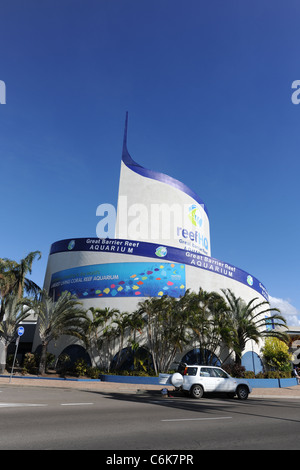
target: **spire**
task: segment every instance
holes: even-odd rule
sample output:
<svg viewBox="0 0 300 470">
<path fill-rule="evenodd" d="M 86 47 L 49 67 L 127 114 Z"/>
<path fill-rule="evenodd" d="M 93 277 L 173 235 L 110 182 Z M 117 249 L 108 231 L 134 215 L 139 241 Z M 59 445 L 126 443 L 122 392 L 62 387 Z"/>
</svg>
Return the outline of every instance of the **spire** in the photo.
<svg viewBox="0 0 300 470">
<path fill-rule="evenodd" d="M 128 120 L 128 111 L 126 112 L 125 123 L 124 131 L 123 146 L 123 153 L 124 151 L 124 150 L 127 146 L 127 136 Z"/>
<path fill-rule="evenodd" d="M 124 132 L 123 144 L 122 155 L 122 159 L 124 163 L 128 165 L 132 165 L 140 167 L 140 165 L 135 162 L 131 157 L 128 151 L 127 146 L 127 138 L 128 118 L 128 112 L 127 110 L 126 114 Z"/>
</svg>

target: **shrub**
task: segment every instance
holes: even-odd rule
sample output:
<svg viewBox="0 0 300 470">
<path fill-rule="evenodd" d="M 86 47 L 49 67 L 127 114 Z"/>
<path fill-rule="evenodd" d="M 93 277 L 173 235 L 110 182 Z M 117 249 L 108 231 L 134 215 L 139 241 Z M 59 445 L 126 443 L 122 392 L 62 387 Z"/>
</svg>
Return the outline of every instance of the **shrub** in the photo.
<svg viewBox="0 0 300 470">
<path fill-rule="evenodd" d="M 53 368 L 55 363 L 55 360 L 56 358 L 54 354 L 47 352 L 46 359 L 45 372 L 47 372 L 49 368 Z M 36 364 L 36 368 L 38 368 L 38 364 L 39 364 L 41 359 L 41 355 L 37 353 L 34 353 L 35 362 Z M 28 353 L 26 354 L 30 354 L 32 353 Z M 34 371 L 30 371 L 33 373 Z M 37 372 L 37 370 L 35 371 L 36 372 Z"/>
<path fill-rule="evenodd" d="M 46 369 L 54 369 L 55 365 L 56 357 L 54 354 L 47 352 Z"/>
<path fill-rule="evenodd" d="M 12 367 L 14 358 L 14 354 L 11 354 L 7 356 L 6 363 L 6 369 L 10 371 Z M 19 365 L 18 360 L 16 357 L 15 366 L 18 367 Z"/>
<path fill-rule="evenodd" d="M 91 378 L 92 379 L 98 379 L 100 374 L 100 370 L 96 367 L 88 367 L 87 370 L 87 376 Z"/>
<path fill-rule="evenodd" d="M 258 379 L 262 378 L 266 378 L 265 374 L 263 372 L 259 372 L 259 373 L 255 375 L 255 378 L 259 378 Z"/>
<path fill-rule="evenodd" d="M 227 373 L 233 377 L 238 378 L 244 378 L 245 376 L 245 367 L 241 365 L 233 363 L 234 364 L 227 364 L 221 367 L 227 372 Z"/>
<path fill-rule="evenodd" d="M 37 371 L 37 362 L 36 357 L 34 354 L 30 353 L 26 353 L 24 357 L 22 372 L 23 374 L 28 373 L 36 373 Z"/>
<path fill-rule="evenodd" d="M 289 352 L 289 348 L 287 344 L 277 338 L 267 338 L 264 347 L 263 346 L 262 351 L 264 358 L 265 362 L 267 363 L 269 367 L 274 368 L 279 371 L 290 371 L 290 362 L 292 357 Z"/>
<path fill-rule="evenodd" d="M 71 360 L 69 355 L 64 353 L 59 356 L 56 365 L 56 372 L 62 376 L 63 376 L 66 374 L 69 369 L 71 364 Z"/>
<path fill-rule="evenodd" d="M 244 378 L 249 379 L 253 379 L 255 378 L 255 374 L 254 371 L 245 371 L 244 376 Z"/>
<path fill-rule="evenodd" d="M 83 376 L 87 374 L 88 366 L 85 360 L 81 358 L 79 360 L 78 358 L 74 365 L 73 370 L 75 376 Z"/>
<path fill-rule="evenodd" d="M 274 379 L 283 378 L 290 378 L 291 376 L 291 371 L 287 371 L 277 370 L 275 371 L 269 371 L 265 373 L 265 378 L 276 378 Z"/>
</svg>

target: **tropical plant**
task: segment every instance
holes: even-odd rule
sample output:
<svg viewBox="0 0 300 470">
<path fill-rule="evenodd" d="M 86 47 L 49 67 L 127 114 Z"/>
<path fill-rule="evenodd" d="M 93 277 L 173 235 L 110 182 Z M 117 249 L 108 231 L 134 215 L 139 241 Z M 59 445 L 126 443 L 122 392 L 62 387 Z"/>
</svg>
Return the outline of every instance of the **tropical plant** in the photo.
<svg viewBox="0 0 300 470">
<path fill-rule="evenodd" d="M 119 352 L 117 355 L 116 368 L 117 369 L 119 368 L 121 364 L 122 354 L 126 332 L 129 330 L 130 324 L 129 320 L 130 316 L 127 312 L 122 312 L 116 317 L 114 319 L 112 323 L 116 325 L 115 329 L 116 335 L 116 340 L 117 338 L 119 344 L 117 348 Z"/>
<path fill-rule="evenodd" d="M 231 316 L 232 330 L 234 337 L 232 344 L 232 348 L 235 354 L 235 362 L 241 364 L 242 355 L 246 345 L 249 340 L 253 340 L 257 345 L 263 338 L 272 337 L 280 339 L 285 342 L 289 340 L 285 332 L 276 329 L 276 327 L 287 327 L 285 318 L 280 314 L 280 310 L 276 308 L 271 308 L 268 301 L 257 302 L 258 298 L 254 298 L 247 303 L 242 298 L 238 297 L 229 289 L 221 289 L 228 304 L 229 312 Z"/>
<path fill-rule="evenodd" d="M 117 328 L 116 328 L 111 325 L 109 325 L 104 328 L 102 335 L 102 337 L 100 341 L 99 346 L 102 350 L 102 357 L 104 357 L 103 366 L 100 368 L 102 368 L 108 372 L 110 372 L 111 363 L 113 359 L 114 355 L 115 345 L 118 335 Z"/>
<path fill-rule="evenodd" d="M 47 348 L 51 340 L 58 338 L 63 335 L 70 335 L 84 341 L 86 320 L 86 312 L 81 308 L 82 304 L 78 301 L 77 297 L 73 296 L 68 292 L 64 292 L 55 303 L 44 290 L 38 298 L 31 301 L 27 300 L 26 302 L 35 312 L 38 316 L 38 324 L 39 334 L 41 341 L 42 349 L 39 366 L 39 374 L 45 374 L 47 355 Z"/>
<path fill-rule="evenodd" d="M 22 369 L 22 373 L 28 373 L 33 374 L 31 373 L 36 373 L 37 367 L 37 365 L 36 356 L 32 353 L 29 352 L 24 355 L 24 359 Z"/>
<path fill-rule="evenodd" d="M 2 301 L 11 293 L 15 293 L 18 299 L 21 300 L 25 293 L 36 296 L 40 293 L 40 288 L 36 283 L 27 277 L 27 275 L 32 273 L 32 266 L 33 262 L 36 258 L 41 259 L 41 251 L 35 251 L 30 253 L 23 259 L 21 259 L 20 263 L 6 258 L 4 259 L 0 259 L 0 294 L 1 298 L 0 321 L 1 321 L 5 314 L 5 302 Z"/>
<path fill-rule="evenodd" d="M 198 293 L 189 293 L 189 312 L 188 325 L 193 333 L 193 339 L 199 344 L 199 354 L 202 364 L 212 364 L 218 354 L 220 355 L 222 347 L 229 347 L 233 341 L 233 337 L 230 319 L 227 306 L 222 296 L 215 292 L 208 292 L 200 289 Z"/>
<path fill-rule="evenodd" d="M 170 367 L 176 355 L 177 351 L 182 350 L 183 346 L 188 343 L 187 329 L 186 331 L 187 318 L 186 299 L 176 299 L 172 297 L 164 296 L 160 298 L 151 298 L 139 303 L 138 314 L 144 316 L 145 326 L 149 351 L 152 356 L 154 370 L 157 375 L 160 372 L 166 372 Z"/>
<path fill-rule="evenodd" d="M 104 344 L 108 336 L 106 334 L 108 321 L 120 313 L 119 310 L 111 308 L 97 308 L 91 307 L 87 312 L 87 316 L 85 324 L 85 344 L 90 353 L 93 365 L 96 366 L 96 356 L 99 356 L 99 361 L 102 369 L 108 369 L 107 360 L 107 348 L 108 344 Z"/>
<path fill-rule="evenodd" d="M 0 322 L 4 318 L 5 312 L 5 299 L 12 291 L 15 284 L 15 277 L 12 271 L 13 265 L 14 267 L 14 262 L 10 260 L 4 259 L 0 259 L 0 296 L 1 300 L 0 311 Z"/>
<path fill-rule="evenodd" d="M 3 298 L 11 292 L 15 284 L 15 278 L 12 271 L 14 266 L 15 266 L 15 262 L 12 261 L 7 259 L 1 259 L 0 257 L 0 297 Z"/>
<path fill-rule="evenodd" d="M 16 279 L 16 283 L 14 289 L 17 293 L 19 299 L 23 297 L 24 291 L 30 295 L 38 295 L 40 291 L 40 287 L 30 279 L 25 276 L 32 273 L 32 266 L 33 262 L 36 258 L 41 259 L 41 251 L 35 251 L 30 253 L 23 259 L 21 259 L 20 263 L 16 263 L 16 265 L 13 269 L 13 273 Z"/>
<path fill-rule="evenodd" d="M 5 297 L 2 301 L 4 305 L 5 316 L 0 323 L 0 339 L 4 346 L 4 363 L 6 363 L 7 351 L 8 346 L 16 339 L 17 335 L 17 330 L 21 323 L 30 315 L 29 311 L 31 307 L 25 307 L 23 301 L 19 300 L 15 293 L 11 293 Z"/>
<path fill-rule="evenodd" d="M 130 333 L 130 337 L 129 342 L 133 344 L 138 344 L 137 335 L 142 335 L 144 326 L 145 326 L 145 321 L 143 317 L 138 311 L 134 311 L 133 313 L 128 316 L 128 322 Z"/>
<path fill-rule="evenodd" d="M 292 355 L 289 351 L 289 348 L 287 344 L 277 338 L 266 338 L 265 343 L 262 349 L 263 356 L 266 363 L 272 368 L 279 371 L 284 371 L 291 370 L 291 365 Z"/>
</svg>

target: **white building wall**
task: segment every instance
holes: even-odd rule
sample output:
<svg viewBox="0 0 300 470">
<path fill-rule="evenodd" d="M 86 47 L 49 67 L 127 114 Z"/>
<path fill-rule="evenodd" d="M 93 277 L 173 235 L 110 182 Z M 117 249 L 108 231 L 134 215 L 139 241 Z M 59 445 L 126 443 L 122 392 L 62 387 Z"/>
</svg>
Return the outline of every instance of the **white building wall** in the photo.
<svg viewBox="0 0 300 470">
<path fill-rule="evenodd" d="M 69 250 L 50 254 L 46 271 L 44 288 L 49 291 L 51 284 L 51 278 L 53 274 L 68 270 L 74 268 L 99 266 L 100 265 L 106 266 L 110 264 L 113 273 L 116 263 L 152 263 L 158 261 L 164 265 L 172 264 L 172 261 L 168 261 L 151 257 L 111 252 L 79 251 L 67 251 Z M 248 302 L 257 296 L 258 302 L 262 302 L 266 300 L 264 296 L 249 286 L 230 277 L 230 269 L 223 270 L 227 275 L 209 271 L 198 267 L 185 264 L 185 290 L 189 289 L 196 292 L 201 288 L 207 292 L 215 291 L 221 293 L 221 289 L 231 289 L 237 297 L 241 297 L 246 302 Z M 132 312 L 136 310 L 139 302 L 143 301 L 146 297 L 137 297 L 133 296 L 129 297 L 112 297 L 103 295 L 103 297 L 91 298 L 85 298 L 81 297 L 80 300 L 86 309 L 92 307 L 97 308 L 115 308 L 121 311 Z M 58 356 L 67 345 L 76 343 L 76 339 L 63 337 L 49 346 L 49 351 Z M 249 342 L 245 352 L 252 349 L 259 354 L 260 347 Z M 39 344 L 38 330 L 37 328 L 33 346 L 33 352 Z M 69 241 L 67 240 L 65 244 L 67 246 Z M 192 346 L 186 350 L 192 349 Z"/>
<path fill-rule="evenodd" d="M 195 199 L 176 186 L 174 180 L 169 178 L 173 184 L 169 184 L 167 178 L 164 182 L 138 174 L 122 162 L 121 168 L 115 238 L 147 241 L 154 243 L 164 244 L 182 249 L 188 249 L 211 256 L 209 218 L 202 205 L 198 203 Z"/>
</svg>

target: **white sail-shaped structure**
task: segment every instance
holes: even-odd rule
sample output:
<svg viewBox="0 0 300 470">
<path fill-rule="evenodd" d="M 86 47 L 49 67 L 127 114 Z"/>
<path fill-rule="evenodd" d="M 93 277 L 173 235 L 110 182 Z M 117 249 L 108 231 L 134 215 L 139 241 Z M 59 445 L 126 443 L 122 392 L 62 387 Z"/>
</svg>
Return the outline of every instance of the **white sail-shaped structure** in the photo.
<svg viewBox="0 0 300 470">
<path fill-rule="evenodd" d="M 211 254 L 209 219 L 206 206 L 199 196 L 187 186 L 181 182 L 167 175 L 142 167 L 131 158 L 127 148 L 127 129 L 128 115 L 126 118 L 119 187 L 115 238 L 138 240 L 163 244 L 210 256 Z"/>
</svg>

